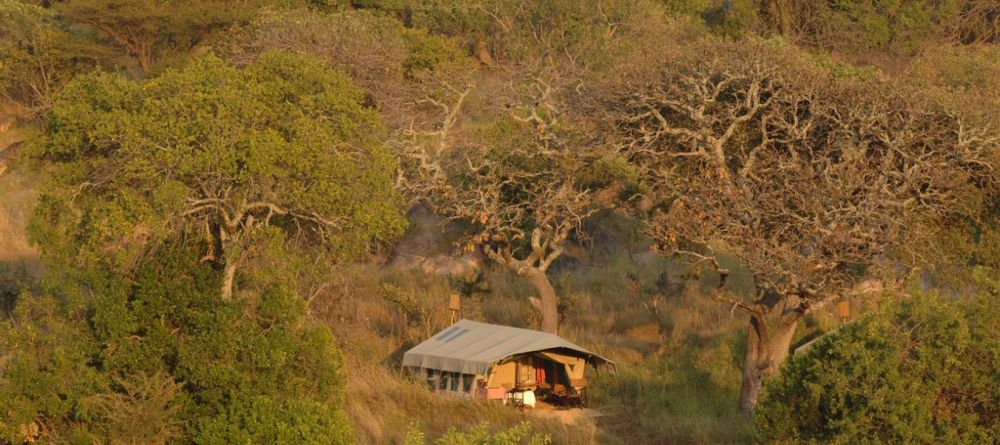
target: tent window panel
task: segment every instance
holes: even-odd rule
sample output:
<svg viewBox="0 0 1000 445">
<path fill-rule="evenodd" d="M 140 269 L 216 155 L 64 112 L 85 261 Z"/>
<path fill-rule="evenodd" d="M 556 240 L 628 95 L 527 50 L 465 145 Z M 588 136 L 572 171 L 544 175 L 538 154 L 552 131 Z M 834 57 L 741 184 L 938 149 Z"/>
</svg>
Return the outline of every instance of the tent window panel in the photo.
<svg viewBox="0 0 1000 445">
<path fill-rule="evenodd" d="M 450 376 L 450 390 L 452 391 L 456 391 L 458 390 L 459 378 L 458 379 L 459 374 L 455 373 L 450 373 L 449 378 Z"/>
<path fill-rule="evenodd" d="M 462 374 L 462 392 L 471 392 L 473 380 L 474 375 L 468 374 Z"/>
<path fill-rule="evenodd" d="M 460 328 L 456 326 L 454 326 L 441 333 L 437 338 L 436 336 L 435 340 L 440 341 L 442 341 L 447 337 L 459 330 Z"/>
<path fill-rule="evenodd" d="M 446 339 L 445 342 L 450 342 L 460 337 L 469 331 L 469 329 L 464 329 L 449 338 Z"/>
<path fill-rule="evenodd" d="M 426 381 L 429 387 L 432 391 L 435 390 L 437 382 L 438 377 L 433 369 L 426 369 Z"/>
<path fill-rule="evenodd" d="M 439 391 L 443 391 L 447 390 L 448 380 L 448 373 L 446 372 L 441 372 L 438 382 L 438 389 Z"/>
</svg>

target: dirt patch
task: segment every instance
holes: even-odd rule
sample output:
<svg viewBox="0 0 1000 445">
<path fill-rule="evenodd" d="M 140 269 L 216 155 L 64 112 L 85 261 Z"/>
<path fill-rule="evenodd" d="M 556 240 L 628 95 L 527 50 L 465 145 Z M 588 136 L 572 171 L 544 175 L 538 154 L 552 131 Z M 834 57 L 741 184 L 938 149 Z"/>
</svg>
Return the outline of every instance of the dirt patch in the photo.
<svg viewBox="0 0 1000 445">
<path fill-rule="evenodd" d="M 531 415 L 539 417 L 559 420 L 566 425 L 578 425 L 581 421 L 590 422 L 604 414 L 594 409 L 586 408 L 573 408 L 571 409 L 541 409 L 529 411 Z"/>
</svg>

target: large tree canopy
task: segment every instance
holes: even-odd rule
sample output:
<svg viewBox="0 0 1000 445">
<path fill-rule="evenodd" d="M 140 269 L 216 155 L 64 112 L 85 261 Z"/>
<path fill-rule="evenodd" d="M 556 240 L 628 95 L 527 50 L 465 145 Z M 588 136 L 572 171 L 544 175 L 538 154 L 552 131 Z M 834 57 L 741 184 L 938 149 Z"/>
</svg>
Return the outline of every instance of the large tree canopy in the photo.
<svg viewBox="0 0 1000 445">
<path fill-rule="evenodd" d="M 59 96 L 45 120 L 46 135 L 31 151 L 35 158 L 48 160 L 57 167 L 54 183 L 42 199 L 36 217 L 51 224 L 35 224 L 34 236 L 45 254 L 61 253 L 75 261 L 111 258 L 115 266 L 125 271 L 157 240 L 176 233 L 204 244 L 205 259 L 217 262 L 226 272 L 221 296 L 228 299 L 236 270 L 254 240 L 268 237 L 287 242 L 305 241 L 339 259 L 355 258 L 399 233 L 405 223 L 397 210 L 393 181 L 395 160 L 382 142 L 383 131 L 375 112 L 362 106 L 363 95 L 343 76 L 310 58 L 273 53 L 240 70 L 211 55 L 194 61 L 188 67 L 139 84 L 115 75 L 100 74 L 78 79 Z"/>
<path fill-rule="evenodd" d="M 468 239 L 470 247 L 479 245 L 490 259 L 531 282 L 540 294 L 541 330 L 554 333 L 558 330 L 558 301 L 553 287 L 546 274 L 552 263 L 562 255 L 565 243 L 571 235 L 582 235 L 582 221 L 592 213 L 592 194 L 577 183 L 586 155 L 568 144 L 573 124 L 564 124 L 551 87 L 541 82 L 536 85 L 534 104 L 492 113 L 493 123 L 473 131 L 463 128 L 459 121 L 463 104 L 472 90 L 455 91 L 452 105 L 429 98 L 425 102 L 441 111 L 441 122 L 430 129 L 413 129 L 409 133 L 412 139 L 404 151 L 407 161 L 401 178 L 403 187 L 414 200 L 428 204 L 434 210 L 452 220 L 470 222 L 476 232 Z"/>
<path fill-rule="evenodd" d="M 753 275 L 759 293 L 748 301 L 715 296 L 750 315 L 743 398 L 744 411 L 752 409 L 762 376 L 776 373 L 788 350 L 788 344 L 802 315 L 844 295 L 879 271 L 892 272 L 898 261 L 914 267 L 933 261 L 922 256 L 934 242 L 940 222 L 956 217 L 977 218 L 997 176 L 992 163 L 999 139 L 988 128 L 967 121 L 944 105 L 877 77 L 833 72 L 802 56 L 765 43 L 705 46 L 712 56 L 681 58 L 634 79 L 612 107 L 622 111 L 617 120 L 620 149 L 645 168 L 646 177 L 665 204 L 652 214 L 649 233 L 668 251 L 677 252 L 711 266 L 725 278 L 728 272 L 719 268 L 713 252 L 721 250 L 736 256 Z M 780 312 L 780 323 L 769 329 L 768 315 Z"/>
</svg>

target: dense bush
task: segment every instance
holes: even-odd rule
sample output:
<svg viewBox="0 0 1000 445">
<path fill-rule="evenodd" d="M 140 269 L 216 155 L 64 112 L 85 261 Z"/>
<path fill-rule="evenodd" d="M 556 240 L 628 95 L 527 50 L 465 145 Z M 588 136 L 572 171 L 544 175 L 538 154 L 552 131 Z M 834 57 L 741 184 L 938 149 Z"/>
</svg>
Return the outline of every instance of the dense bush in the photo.
<svg viewBox="0 0 1000 445">
<path fill-rule="evenodd" d="M 811 1 L 789 0 L 661 0 L 669 14 L 692 17 L 704 22 L 716 33 L 736 37 L 745 33 L 767 34 L 778 33 L 796 42 L 830 51 L 856 54 L 868 52 L 908 56 L 944 43 L 952 44 L 995 43 L 1000 32 L 1000 8 L 994 0 L 823 0 Z"/>
<path fill-rule="evenodd" d="M 759 438 L 770 443 L 988 443 L 995 440 L 1000 423 L 1000 342 L 996 335 L 1000 327 L 1000 313 L 996 309 L 995 291 L 966 301 L 934 296 L 915 296 L 887 306 L 875 315 L 842 328 L 839 332 L 819 341 L 806 352 L 793 358 L 779 377 L 769 383 L 755 416 Z"/>
<path fill-rule="evenodd" d="M 967 46 L 941 46 L 926 50 L 911 63 L 908 75 L 913 81 L 928 85 L 939 85 L 954 90 L 967 92 L 1000 101 L 1000 46 L 992 45 L 969 45 Z"/>
<path fill-rule="evenodd" d="M 99 439 L 114 443 L 161 443 L 190 442 L 206 444 L 251 443 L 295 443 L 326 444 L 351 442 L 351 433 L 341 408 L 342 390 L 341 359 L 328 329 L 306 321 L 303 301 L 278 287 L 263 288 L 258 297 L 224 302 L 215 297 L 219 276 L 211 267 L 197 261 L 188 249 L 164 245 L 155 259 L 140 264 L 132 280 L 115 276 L 102 283 L 87 283 L 96 296 L 84 300 L 23 294 L 13 317 L 0 323 L 0 376 L 0 443 L 28 443 L 39 440 L 90 444 Z"/>
</svg>

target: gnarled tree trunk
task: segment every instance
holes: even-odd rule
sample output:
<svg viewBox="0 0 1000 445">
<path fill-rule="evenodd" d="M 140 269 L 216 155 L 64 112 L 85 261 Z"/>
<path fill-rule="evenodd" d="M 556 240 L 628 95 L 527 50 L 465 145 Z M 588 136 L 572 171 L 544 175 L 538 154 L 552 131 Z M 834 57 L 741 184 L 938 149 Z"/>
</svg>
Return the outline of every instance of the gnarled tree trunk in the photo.
<svg viewBox="0 0 1000 445">
<path fill-rule="evenodd" d="M 540 311 L 542 315 L 541 327 L 541 331 L 556 334 L 558 333 L 559 318 L 558 309 L 558 302 L 554 287 L 551 284 L 544 271 L 535 269 L 522 274 L 526 279 L 534 285 L 539 292 L 540 298 Z"/>
<path fill-rule="evenodd" d="M 230 301 L 233 291 L 233 287 L 238 260 L 234 258 L 226 258 L 224 265 L 224 274 L 220 294 L 221 301 Z"/>
<path fill-rule="evenodd" d="M 545 272 L 553 262 L 562 255 L 563 249 L 559 244 L 568 237 L 568 230 L 573 226 L 567 225 L 561 225 L 562 229 L 548 235 L 538 228 L 533 229 L 530 241 L 531 247 L 531 253 L 524 259 L 515 258 L 509 243 L 493 248 L 488 247 L 484 248 L 484 252 L 488 257 L 531 282 L 539 292 L 539 302 L 537 309 L 542 313 L 541 331 L 551 333 L 558 333 L 559 318 L 557 297 L 554 289 Z"/>
<path fill-rule="evenodd" d="M 220 259 L 223 267 L 223 278 L 220 290 L 220 299 L 223 301 L 230 301 L 232 296 L 236 272 L 242 259 L 242 253 L 235 224 L 228 224 L 226 225 L 219 225 L 215 228 L 216 232 L 214 241 L 214 249 L 221 255 Z M 251 216 L 247 224 L 253 224 L 253 219 Z"/>
<path fill-rule="evenodd" d="M 740 397 L 740 410 L 745 415 L 751 415 L 757 403 L 764 379 L 778 375 L 782 365 L 790 353 L 790 344 L 795 332 L 799 320 L 809 307 L 805 302 L 790 306 L 787 300 L 776 327 L 772 330 L 767 323 L 766 317 L 770 310 L 768 306 L 759 303 L 751 317 L 747 332 L 746 345 L 743 366 L 743 378 Z"/>
</svg>

